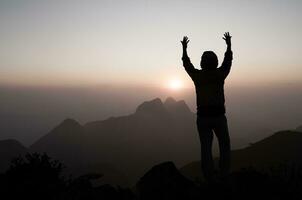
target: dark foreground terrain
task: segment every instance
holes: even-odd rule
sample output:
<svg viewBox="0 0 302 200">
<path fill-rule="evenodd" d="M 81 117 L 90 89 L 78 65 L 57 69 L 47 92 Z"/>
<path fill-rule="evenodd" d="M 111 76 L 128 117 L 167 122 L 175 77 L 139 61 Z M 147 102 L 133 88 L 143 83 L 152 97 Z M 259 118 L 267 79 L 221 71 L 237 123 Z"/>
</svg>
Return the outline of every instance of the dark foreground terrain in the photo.
<svg viewBox="0 0 302 200">
<path fill-rule="evenodd" d="M 53 160 L 45 154 L 40 154 L 35 153 L 28 154 L 24 157 L 19 157 L 13 160 L 8 170 L 0 176 L 0 189 L 1 199 L 42 199 L 46 200 L 59 199 L 80 199 L 91 200 L 102 199 L 122 200 L 143 199 L 141 200 L 162 199 L 166 200 L 175 199 L 269 199 L 301 199 L 302 191 L 302 174 L 299 167 L 292 165 L 280 165 L 265 172 L 249 168 L 232 172 L 228 180 L 222 181 L 218 179 L 214 184 L 208 184 L 202 181 L 193 181 L 182 175 L 172 162 L 164 162 L 153 167 L 139 179 L 136 185 L 132 188 L 123 188 L 106 184 L 98 185 L 92 184 L 98 179 L 102 178 L 102 174 L 87 174 L 76 178 L 63 176 L 62 171 L 64 167 L 59 161 Z"/>
</svg>

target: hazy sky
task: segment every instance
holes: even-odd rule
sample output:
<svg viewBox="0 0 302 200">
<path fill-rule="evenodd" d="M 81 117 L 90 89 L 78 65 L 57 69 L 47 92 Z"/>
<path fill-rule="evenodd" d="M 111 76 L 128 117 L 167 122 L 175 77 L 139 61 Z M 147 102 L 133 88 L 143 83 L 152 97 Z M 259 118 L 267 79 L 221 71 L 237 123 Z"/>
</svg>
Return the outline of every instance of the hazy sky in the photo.
<svg viewBox="0 0 302 200">
<path fill-rule="evenodd" d="M 230 83 L 237 84 L 243 84 L 247 82 L 279 82 L 294 83 L 302 80 L 302 58 L 300 54 L 302 50 L 302 0 L 234 0 L 224 1 L 212 0 L 208 1 L 198 0 L 165 0 L 95 0 L 0 0 L 0 85 L 65 85 L 120 84 L 163 85 L 171 79 L 179 79 L 191 86 L 190 80 L 186 75 L 181 64 L 181 46 L 180 41 L 183 35 L 190 37 L 189 54 L 195 66 L 199 67 L 200 56 L 204 50 L 214 50 L 222 61 L 225 45 L 221 37 L 225 31 L 229 31 L 233 37 L 234 60 Z"/>
</svg>

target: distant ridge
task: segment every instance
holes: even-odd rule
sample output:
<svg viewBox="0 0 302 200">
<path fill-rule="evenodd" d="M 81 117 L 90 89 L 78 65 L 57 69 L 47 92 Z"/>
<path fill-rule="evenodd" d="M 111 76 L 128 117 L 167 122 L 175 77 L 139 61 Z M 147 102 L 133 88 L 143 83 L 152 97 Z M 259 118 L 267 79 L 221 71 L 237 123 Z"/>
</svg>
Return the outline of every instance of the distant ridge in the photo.
<svg viewBox="0 0 302 200">
<path fill-rule="evenodd" d="M 74 161 L 78 158 L 84 157 L 85 152 L 83 142 L 84 131 L 83 126 L 79 124 L 76 120 L 67 118 L 54 128 L 50 132 L 43 136 L 30 146 L 30 150 L 34 152 L 42 152 L 40 153 L 47 152 L 50 156 L 63 161 Z"/>
<path fill-rule="evenodd" d="M 54 139 L 58 139 L 60 140 L 56 142 L 70 142 L 67 140 L 72 139 L 73 142 L 76 138 L 81 137 L 81 135 L 83 132 L 83 128 L 77 121 L 73 119 L 68 118 L 64 120 L 47 134 L 39 139 L 32 145 L 30 147 L 32 150 L 39 149 L 39 143 L 43 143 Z M 45 147 L 45 144 L 43 144 L 43 147 Z M 50 144 L 53 145 L 57 145 L 55 144 Z"/>
</svg>

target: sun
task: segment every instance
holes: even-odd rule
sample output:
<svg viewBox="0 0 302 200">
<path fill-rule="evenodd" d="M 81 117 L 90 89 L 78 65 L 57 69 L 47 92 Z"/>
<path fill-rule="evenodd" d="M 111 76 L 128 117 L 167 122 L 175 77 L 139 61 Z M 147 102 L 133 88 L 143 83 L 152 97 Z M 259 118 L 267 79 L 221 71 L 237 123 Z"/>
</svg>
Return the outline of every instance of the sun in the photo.
<svg viewBox="0 0 302 200">
<path fill-rule="evenodd" d="M 168 88 L 172 90 L 179 90 L 183 88 L 184 86 L 182 81 L 178 79 L 174 79 L 170 80 L 168 84 Z"/>
</svg>

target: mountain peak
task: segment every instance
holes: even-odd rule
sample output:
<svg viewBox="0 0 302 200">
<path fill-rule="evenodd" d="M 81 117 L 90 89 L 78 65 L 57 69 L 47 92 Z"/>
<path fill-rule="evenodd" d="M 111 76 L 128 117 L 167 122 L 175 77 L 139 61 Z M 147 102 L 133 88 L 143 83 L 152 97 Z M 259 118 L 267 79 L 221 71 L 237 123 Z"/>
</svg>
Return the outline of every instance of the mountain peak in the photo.
<svg viewBox="0 0 302 200">
<path fill-rule="evenodd" d="M 177 101 L 173 98 L 172 97 L 168 97 L 164 103 L 164 105 L 167 110 L 168 111 L 173 114 L 179 114 L 181 115 L 190 113 L 191 115 L 191 112 L 189 108 L 185 102 L 184 100 Z"/>
<path fill-rule="evenodd" d="M 48 135 L 53 135 L 51 136 L 58 135 L 66 135 L 67 133 L 72 135 L 78 130 L 82 129 L 82 127 L 76 120 L 69 118 L 67 118 L 63 121 L 52 130 Z"/>
<path fill-rule="evenodd" d="M 47 134 L 43 136 L 39 139 L 33 144 L 31 145 L 30 149 L 34 151 L 46 152 L 54 146 L 56 146 L 59 144 L 65 143 L 66 144 L 73 143 L 80 140 L 83 134 L 83 128 L 76 120 L 69 118 L 67 118 L 54 128 Z"/>
<path fill-rule="evenodd" d="M 65 136 L 70 135 L 74 135 L 82 129 L 82 127 L 76 120 L 69 118 L 67 118 L 58 125 L 53 129 L 46 135 L 41 138 L 40 139 L 40 140 L 44 138 L 55 137 L 65 135 Z"/>
<path fill-rule="evenodd" d="M 177 103 L 177 102 L 173 97 L 169 97 L 165 100 L 164 105 L 169 105 Z"/>
<path fill-rule="evenodd" d="M 71 118 L 67 118 L 58 126 L 69 126 L 67 127 L 81 126 L 77 121 Z"/>
<path fill-rule="evenodd" d="M 174 116 L 183 116 L 188 114 L 192 114 L 192 113 L 187 105 L 184 100 L 176 101 L 173 97 L 169 97 L 165 100 L 164 104 L 159 98 L 156 98 L 150 101 L 146 101 L 139 105 L 136 110 L 136 114 L 146 114 L 150 115 L 166 114 L 168 113 L 173 115 Z"/>
<path fill-rule="evenodd" d="M 146 101 L 139 105 L 136 110 L 136 114 L 153 114 L 164 113 L 165 111 L 165 109 L 163 103 L 160 98 L 156 98 L 150 101 Z"/>
</svg>

